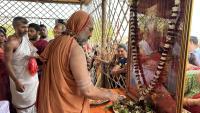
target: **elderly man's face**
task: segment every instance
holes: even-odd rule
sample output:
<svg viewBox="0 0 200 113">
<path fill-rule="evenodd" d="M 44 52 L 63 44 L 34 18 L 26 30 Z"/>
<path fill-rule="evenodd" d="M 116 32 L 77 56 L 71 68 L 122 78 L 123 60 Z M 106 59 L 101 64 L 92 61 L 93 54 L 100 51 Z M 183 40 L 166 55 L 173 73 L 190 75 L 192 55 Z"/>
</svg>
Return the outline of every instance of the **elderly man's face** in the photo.
<svg viewBox="0 0 200 113">
<path fill-rule="evenodd" d="M 86 28 L 82 30 L 79 34 L 77 40 L 80 45 L 83 45 L 83 43 L 88 41 L 92 35 L 93 27 L 93 23 L 91 22 L 87 25 L 89 26 L 84 27 Z"/>
</svg>

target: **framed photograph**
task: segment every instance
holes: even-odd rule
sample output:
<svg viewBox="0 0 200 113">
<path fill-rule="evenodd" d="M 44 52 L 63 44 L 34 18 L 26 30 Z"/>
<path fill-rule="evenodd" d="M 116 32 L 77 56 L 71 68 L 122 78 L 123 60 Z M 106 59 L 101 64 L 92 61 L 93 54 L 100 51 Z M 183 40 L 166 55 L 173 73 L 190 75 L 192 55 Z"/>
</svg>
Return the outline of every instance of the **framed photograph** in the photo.
<svg viewBox="0 0 200 113">
<path fill-rule="evenodd" d="M 128 87 L 127 91 L 129 96 L 136 100 L 151 100 L 152 103 L 156 111 L 160 113 L 176 113 L 174 112 L 180 113 L 182 107 L 183 91 L 184 77 L 186 64 L 188 40 L 189 38 L 189 31 L 191 12 L 192 4 L 192 0 L 165 0 L 167 1 L 159 0 L 133 0 L 130 4 L 130 25 L 128 47 L 129 47 L 128 62 L 128 76 L 127 83 Z"/>
</svg>

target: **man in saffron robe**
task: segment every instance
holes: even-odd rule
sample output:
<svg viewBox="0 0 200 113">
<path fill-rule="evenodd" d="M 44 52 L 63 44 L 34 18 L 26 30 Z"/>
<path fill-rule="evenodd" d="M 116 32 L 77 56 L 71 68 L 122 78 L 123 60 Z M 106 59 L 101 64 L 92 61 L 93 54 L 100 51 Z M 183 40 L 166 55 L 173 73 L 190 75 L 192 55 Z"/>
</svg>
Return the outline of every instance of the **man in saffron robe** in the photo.
<svg viewBox="0 0 200 113">
<path fill-rule="evenodd" d="M 92 84 L 87 68 L 87 64 L 85 55 L 83 50 L 81 46 L 91 35 L 92 31 L 92 20 L 91 16 L 87 13 L 83 11 L 77 11 L 71 16 L 66 24 L 68 34 L 63 35 L 59 38 L 54 39 L 54 41 L 47 46 L 44 51 L 41 55 L 41 59 L 45 62 L 44 69 L 44 74 L 41 78 L 41 83 L 39 89 L 37 108 L 38 108 L 38 113 L 89 113 L 90 111 L 89 107 L 88 98 L 93 99 L 108 99 L 112 101 L 115 101 L 120 98 L 120 96 L 111 92 L 110 90 L 97 88 Z"/>
</svg>

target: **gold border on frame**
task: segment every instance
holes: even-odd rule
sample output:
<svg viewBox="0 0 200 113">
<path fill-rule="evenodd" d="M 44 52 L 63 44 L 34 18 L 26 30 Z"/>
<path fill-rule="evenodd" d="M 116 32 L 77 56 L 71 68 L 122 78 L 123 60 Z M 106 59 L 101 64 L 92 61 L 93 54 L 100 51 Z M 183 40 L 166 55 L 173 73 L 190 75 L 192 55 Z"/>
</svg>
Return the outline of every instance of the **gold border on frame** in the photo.
<svg viewBox="0 0 200 113">
<path fill-rule="evenodd" d="M 181 113 L 182 111 L 183 106 L 184 90 L 184 82 L 187 59 L 187 56 L 188 44 L 190 33 L 191 19 L 193 3 L 193 0 L 180 0 L 185 2 L 184 5 L 186 5 L 182 9 L 184 13 L 183 17 L 183 30 L 181 35 L 182 37 L 180 57 L 180 67 L 178 71 L 178 75 L 179 75 L 177 78 L 176 97 L 177 95 L 176 104 L 177 102 L 176 109 L 176 113 Z M 129 34 L 128 43 L 128 75 L 126 83 L 127 83 L 127 95 L 131 98 L 135 100 L 137 97 L 137 93 L 132 90 L 131 91 L 130 83 L 131 85 L 130 80 L 131 79 L 130 77 L 132 73 L 132 64 L 131 51 L 131 47 L 130 36 Z M 130 28 L 130 25 L 129 23 L 129 27 Z M 129 29 L 129 31 L 131 30 Z M 136 90 L 137 92 L 137 89 Z"/>
<path fill-rule="evenodd" d="M 183 26 L 184 26 L 183 28 L 182 37 L 186 37 L 182 40 L 181 44 L 182 43 L 181 47 L 180 66 L 179 75 L 177 79 L 177 81 L 181 81 L 179 82 L 177 82 L 177 86 L 180 86 L 176 89 L 177 91 L 177 98 L 176 103 L 177 101 L 177 106 L 176 113 L 181 113 L 182 111 L 183 106 L 184 90 L 184 84 L 186 68 L 188 55 L 187 56 L 188 52 L 188 44 L 190 35 L 191 23 L 192 10 L 193 4 L 193 0 L 185 0 L 185 4 L 184 13 L 185 13 L 184 18 L 184 22 Z"/>
</svg>

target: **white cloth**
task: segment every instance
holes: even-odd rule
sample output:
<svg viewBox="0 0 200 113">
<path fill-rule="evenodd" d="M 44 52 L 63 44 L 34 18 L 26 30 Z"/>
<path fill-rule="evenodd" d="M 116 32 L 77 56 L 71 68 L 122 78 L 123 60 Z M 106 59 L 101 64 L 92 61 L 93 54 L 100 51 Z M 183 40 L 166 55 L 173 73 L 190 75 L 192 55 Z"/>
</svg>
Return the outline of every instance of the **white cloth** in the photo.
<svg viewBox="0 0 200 113">
<path fill-rule="evenodd" d="M 181 46 L 176 42 L 173 47 L 172 50 L 172 54 L 175 56 L 180 57 Z"/>
<path fill-rule="evenodd" d="M 155 74 L 154 75 L 155 71 L 149 69 L 143 66 L 143 72 L 146 82 L 149 84 L 152 79 L 153 81 L 153 78 Z M 131 82 L 130 80 L 131 84 L 131 88 L 132 87 L 136 86 L 136 82 L 137 84 L 136 79 L 136 74 L 134 69 L 133 69 L 131 77 Z M 144 84 L 143 80 L 140 76 L 140 80 L 142 84 Z"/>
<path fill-rule="evenodd" d="M 9 108 L 9 102 L 7 101 L 0 101 L 0 113 L 10 113 Z"/>
<path fill-rule="evenodd" d="M 31 108 L 23 109 L 21 110 L 17 109 L 17 113 L 37 113 L 36 110 L 35 104 L 34 106 L 30 107 Z"/>
<path fill-rule="evenodd" d="M 155 70 L 150 69 L 146 66 L 144 65 L 142 66 L 143 68 L 143 73 L 145 77 L 146 82 L 149 84 L 152 79 L 153 81 L 153 78 L 155 74 Z"/>
<path fill-rule="evenodd" d="M 16 89 L 16 88 L 15 84 L 11 78 L 10 81 L 10 88 L 12 96 L 12 103 L 13 103 L 15 107 L 20 108 L 24 108 L 28 107 L 32 105 L 36 102 L 36 98 L 37 90 L 39 82 L 38 79 L 38 75 L 37 73 L 33 76 L 30 75 L 28 71 L 28 65 L 27 67 L 28 61 L 27 55 L 28 56 L 29 56 L 35 53 L 37 50 L 31 43 L 29 40 L 27 35 L 23 37 L 22 40 L 21 44 L 19 46 L 13 54 L 13 57 L 12 64 L 16 77 L 21 83 L 21 84 L 25 86 L 25 91 L 23 92 L 18 92 Z"/>
<path fill-rule="evenodd" d="M 142 66 L 143 68 L 143 73 L 147 82 L 147 83 L 151 83 L 149 82 L 153 79 L 155 72 L 155 70 L 153 70 L 149 68 L 147 68 L 149 67 L 143 64 Z M 150 46 L 147 42 L 146 40 L 143 40 L 139 42 L 139 48 L 143 50 L 145 55 L 149 56 L 150 55 L 154 52 L 153 51 Z"/>
<path fill-rule="evenodd" d="M 148 41 L 142 40 L 139 42 L 139 48 L 143 50 L 146 55 L 150 55 L 154 52 L 153 51 L 147 42 Z"/>
</svg>

